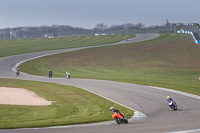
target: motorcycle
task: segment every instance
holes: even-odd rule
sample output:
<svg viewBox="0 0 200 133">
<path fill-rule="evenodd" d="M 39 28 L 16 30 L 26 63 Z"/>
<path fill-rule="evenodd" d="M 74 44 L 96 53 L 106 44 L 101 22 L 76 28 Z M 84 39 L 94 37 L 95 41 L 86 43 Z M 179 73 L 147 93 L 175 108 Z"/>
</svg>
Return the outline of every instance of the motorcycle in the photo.
<svg viewBox="0 0 200 133">
<path fill-rule="evenodd" d="M 119 124 L 123 123 L 128 124 L 128 119 L 125 117 L 124 117 L 118 113 L 115 112 L 112 116 L 113 119 L 115 119 L 115 121 Z M 122 113 L 121 113 L 121 114 L 125 115 Z"/>
<path fill-rule="evenodd" d="M 16 75 L 17 76 L 19 76 L 20 72 L 21 71 L 17 70 Z"/>
<path fill-rule="evenodd" d="M 175 102 L 171 101 L 170 100 L 169 105 L 175 112 L 177 109 L 177 104 Z"/>
<path fill-rule="evenodd" d="M 49 74 L 49 78 L 52 78 L 52 74 L 50 72 Z"/>
<path fill-rule="evenodd" d="M 48 74 L 49 78 L 52 78 L 53 72 L 50 70 Z"/>
</svg>

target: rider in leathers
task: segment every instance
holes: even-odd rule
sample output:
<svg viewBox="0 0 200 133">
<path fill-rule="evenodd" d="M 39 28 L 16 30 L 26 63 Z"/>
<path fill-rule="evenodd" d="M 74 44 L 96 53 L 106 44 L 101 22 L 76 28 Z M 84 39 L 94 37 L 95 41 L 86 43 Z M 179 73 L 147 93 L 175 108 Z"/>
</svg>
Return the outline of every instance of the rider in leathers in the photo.
<svg viewBox="0 0 200 133">
<path fill-rule="evenodd" d="M 167 96 L 167 102 L 169 106 L 172 107 L 172 105 L 169 105 L 169 104 L 172 100 L 173 103 L 173 99 L 171 98 L 169 97 L 171 96 Z"/>
<path fill-rule="evenodd" d="M 124 118 L 124 116 L 118 109 L 114 109 L 114 107 L 111 107 L 110 109 L 112 112 L 113 115 L 115 112 L 118 113 Z"/>
</svg>

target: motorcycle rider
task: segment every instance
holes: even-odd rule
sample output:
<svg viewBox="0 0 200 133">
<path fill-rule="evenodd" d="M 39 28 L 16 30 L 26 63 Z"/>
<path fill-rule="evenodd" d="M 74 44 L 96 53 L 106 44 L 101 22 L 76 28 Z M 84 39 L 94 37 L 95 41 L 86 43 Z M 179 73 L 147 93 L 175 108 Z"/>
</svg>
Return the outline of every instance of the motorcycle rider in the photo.
<svg viewBox="0 0 200 133">
<path fill-rule="evenodd" d="M 19 76 L 20 72 L 20 71 L 19 67 L 16 72 L 16 76 Z"/>
<path fill-rule="evenodd" d="M 167 102 L 169 106 L 172 107 L 172 105 L 169 105 L 169 104 L 172 100 L 173 103 L 173 99 L 169 96 L 167 96 Z"/>
<path fill-rule="evenodd" d="M 53 73 L 51 69 L 49 71 L 49 78 L 52 78 Z"/>
<path fill-rule="evenodd" d="M 111 110 L 113 115 L 115 112 L 120 114 L 122 117 L 123 119 L 124 117 L 124 116 L 119 110 L 114 108 L 115 107 L 111 107 L 110 110 L 110 112 Z"/>
<path fill-rule="evenodd" d="M 67 70 L 66 72 L 66 78 L 69 79 L 70 79 L 70 74 Z"/>
</svg>

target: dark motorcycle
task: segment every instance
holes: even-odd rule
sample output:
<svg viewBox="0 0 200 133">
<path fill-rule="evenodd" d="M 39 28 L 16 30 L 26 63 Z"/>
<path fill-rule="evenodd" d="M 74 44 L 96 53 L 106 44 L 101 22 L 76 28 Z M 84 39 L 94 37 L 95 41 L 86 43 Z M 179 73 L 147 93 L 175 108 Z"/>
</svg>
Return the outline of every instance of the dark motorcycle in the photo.
<svg viewBox="0 0 200 133">
<path fill-rule="evenodd" d="M 49 78 L 52 78 L 53 73 L 50 69 L 48 74 Z"/>
<path fill-rule="evenodd" d="M 175 102 L 171 101 L 170 100 L 169 105 L 175 112 L 177 109 L 177 104 Z"/>
<path fill-rule="evenodd" d="M 16 75 L 17 76 L 19 76 L 20 72 L 21 71 L 17 70 Z"/>
<path fill-rule="evenodd" d="M 52 73 L 49 73 L 49 78 L 52 78 Z"/>
<path fill-rule="evenodd" d="M 112 116 L 113 120 L 114 118 L 118 124 L 119 124 L 123 123 L 128 124 L 128 119 L 125 117 L 124 117 L 118 113 L 115 112 Z M 122 114 L 124 115 L 123 112 Z"/>
</svg>

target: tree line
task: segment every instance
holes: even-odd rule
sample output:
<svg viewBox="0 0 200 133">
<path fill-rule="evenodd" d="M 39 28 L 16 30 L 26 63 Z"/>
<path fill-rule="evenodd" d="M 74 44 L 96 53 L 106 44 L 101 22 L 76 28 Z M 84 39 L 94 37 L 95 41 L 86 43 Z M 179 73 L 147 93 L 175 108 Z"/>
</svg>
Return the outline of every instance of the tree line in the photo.
<svg viewBox="0 0 200 133">
<path fill-rule="evenodd" d="M 42 26 L 34 26 L 20 27 L 10 28 L 0 29 L 0 40 L 17 39 L 21 39 L 40 38 L 48 38 L 61 37 L 74 36 L 78 36 L 93 35 L 99 33 L 99 34 L 104 33 L 110 34 L 111 33 L 118 34 L 116 33 L 126 34 L 130 31 L 128 30 L 136 29 L 140 29 L 144 27 L 145 26 L 141 23 L 134 24 L 130 23 L 119 25 L 115 25 L 109 26 L 103 23 L 99 23 L 92 29 L 87 29 L 78 27 L 74 27 L 67 25 L 62 25 Z"/>
</svg>

